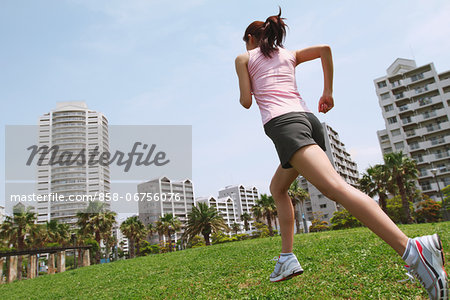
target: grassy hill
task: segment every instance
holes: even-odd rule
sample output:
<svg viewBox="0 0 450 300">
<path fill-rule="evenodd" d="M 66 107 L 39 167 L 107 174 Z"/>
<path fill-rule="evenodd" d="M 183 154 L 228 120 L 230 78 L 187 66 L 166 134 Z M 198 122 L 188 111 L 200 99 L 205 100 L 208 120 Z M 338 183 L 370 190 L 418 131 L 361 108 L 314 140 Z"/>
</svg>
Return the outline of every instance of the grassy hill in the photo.
<svg viewBox="0 0 450 300">
<path fill-rule="evenodd" d="M 294 251 L 305 271 L 302 275 L 287 281 L 275 283 L 269 282 L 268 278 L 275 264 L 271 259 L 279 254 L 281 242 L 280 236 L 210 246 L 110 263 L 90 266 L 53 275 L 47 275 L 34 279 L 0 285 L 0 298 L 5 299 L 211 299 L 383 299 L 427 299 L 427 294 L 418 283 L 397 283 L 406 278 L 402 260 L 394 251 L 366 228 L 295 235 Z M 408 236 L 412 237 L 437 232 L 441 236 L 446 252 L 446 261 L 450 260 L 450 222 L 432 224 L 406 225 L 400 226 Z"/>
</svg>

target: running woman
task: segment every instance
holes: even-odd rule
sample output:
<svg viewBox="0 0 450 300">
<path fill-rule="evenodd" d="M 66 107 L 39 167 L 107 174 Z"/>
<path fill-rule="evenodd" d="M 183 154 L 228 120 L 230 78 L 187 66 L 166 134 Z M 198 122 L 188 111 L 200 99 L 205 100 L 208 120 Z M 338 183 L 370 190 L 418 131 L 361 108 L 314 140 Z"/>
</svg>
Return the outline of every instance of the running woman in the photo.
<svg viewBox="0 0 450 300">
<path fill-rule="evenodd" d="M 373 199 L 345 182 L 334 169 L 325 153 L 324 135 L 320 121 L 308 108 L 298 92 L 295 76 L 295 67 L 304 62 L 320 58 L 324 76 L 324 89 L 318 104 L 318 111 L 325 114 L 334 107 L 333 93 L 333 65 L 331 49 L 328 45 L 318 45 L 295 51 L 290 51 L 283 48 L 283 42 L 286 32 L 286 26 L 281 15 L 281 8 L 278 15 L 267 18 L 265 22 L 255 21 L 248 26 L 243 37 L 246 45 L 247 52 L 238 56 L 235 61 L 239 84 L 241 105 L 248 109 L 252 106 L 252 94 L 259 107 L 265 133 L 273 142 L 279 157 L 280 163 L 270 183 L 270 191 L 276 203 L 281 232 L 282 244 L 281 251 L 273 272 L 270 276 L 270 281 L 275 282 L 285 280 L 301 274 L 303 270 L 293 252 L 294 210 L 287 192 L 291 184 L 300 173 L 327 197 L 339 203 L 396 251 L 406 263 L 405 267 L 410 278 L 417 277 L 432 299 L 448 299 L 448 281 L 444 266 L 444 254 L 441 241 L 437 234 L 409 239 L 383 211 Z"/>
</svg>

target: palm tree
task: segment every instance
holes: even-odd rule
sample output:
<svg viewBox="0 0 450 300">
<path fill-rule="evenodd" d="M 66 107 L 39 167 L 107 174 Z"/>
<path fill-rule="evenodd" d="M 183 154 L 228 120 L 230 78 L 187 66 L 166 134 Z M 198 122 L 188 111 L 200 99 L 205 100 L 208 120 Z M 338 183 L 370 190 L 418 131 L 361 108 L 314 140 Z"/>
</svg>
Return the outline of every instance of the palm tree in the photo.
<svg viewBox="0 0 450 300">
<path fill-rule="evenodd" d="M 69 224 L 64 224 L 60 223 L 59 224 L 57 220 L 50 220 L 52 221 L 47 221 L 45 225 L 48 236 L 47 242 L 53 243 L 57 243 L 61 245 L 66 245 L 69 240 L 71 235 L 70 234 L 70 228 Z"/>
<path fill-rule="evenodd" d="M 129 217 L 120 225 L 120 229 L 127 238 L 128 238 L 129 242 L 129 258 L 134 258 L 135 256 L 135 243 L 137 243 L 138 248 L 139 246 L 139 242 L 146 232 L 145 225 L 139 220 L 138 216 L 131 216 L 133 217 Z"/>
<path fill-rule="evenodd" d="M 9 245 L 11 244 L 19 251 L 24 250 L 26 246 L 25 238 L 32 232 L 35 225 L 36 218 L 36 214 L 30 211 L 29 206 L 26 211 L 22 209 L 14 210 L 13 217 L 7 216 L 4 221 L 0 226 L 0 238 L 7 240 Z M 22 279 L 22 255 L 19 255 L 18 258 L 17 273 L 17 277 L 19 280 Z"/>
<path fill-rule="evenodd" d="M 384 154 L 384 159 L 387 169 L 389 170 L 390 180 L 396 184 L 399 190 L 402 201 L 402 205 L 404 214 L 403 224 L 404 223 L 412 224 L 412 220 L 407 195 L 405 188 L 406 182 L 409 180 L 413 180 L 417 179 L 418 173 L 415 161 L 411 159 L 406 156 L 401 152 L 395 153 Z"/>
<path fill-rule="evenodd" d="M 256 200 L 255 206 L 253 207 L 260 207 L 261 209 L 262 217 L 263 215 L 266 219 L 269 231 L 269 236 L 273 236 L 272 220 L 276 209 L 275 203 L 273 197 L 266 194 L 261 194 L 261 198 Z M 259 211 L 259 208 L 254 210 Z"/>
<path fill-rule="evenodd" d="M 179 217 L 174 217 L 173 214 L 165 214 L 162 218 L 161 216 L 159 221 L 157 221 L 157 225 L 158 231 L 163 233 L 163 235 L 167 235 L 169 243 L 169 251 L 172 251 L 172 235 L 176 233 L 177 231 L 181 230 L 181 225 L 182 227 L 181 221 L 177 218 Z"/>
<path fill-rule="evenodd" d="M 151 240 L 153 236 L 157 231 L 156 227 L 154 223 L 149 223 L 147 226 L 147 231 L 149 239 L 150 240 Z"/>
<path fill-rule="evenodd" d="M 260 222 L 260 219 L 263 218 L 263 207 L 255 203 L 255 204 L 251 209 L 251 211 L 253 215 L 253 217 L 256 222 Z"/>
<path fill-rule="evenodd" d="M 241 214 L 240 218 L 243 223 L 244 221 L 244 227 L 245 231 L 248 231 L 249 229 L 249 220 L 250 222 L 252 218 L 251 215 L 246 212 L 242 213 L 244 214 Z"/>
<path fill-rule="evenodd" d="M 381 164 L 378 164 L 372 167 L 369 167 L 359 180 L 360 189 L 371 197 L 378 195 L 379 200 L 379 204 L 384 212 L 387 212 L 386 204 L 387 194 L 392 191 L 393 185 L 389 183 L 389 171 L 385 165 Z"/>
<path fill-rule="evenodd" d="M 233 223 L 231 226 L 231 230 L 235 232 L 236 236 L 238 233 L 241 229 L 241 225 L 237 223 Z"/>
<path fill-rule="evenodd" d="M 210 246 L 210 235 L 212 231 L 217 232 L 223 230 L 229 232 L 229 227 L 225 222 L 223 218 L 215 208 L 209 207 L 207 203 L 199 202 L 197 206 L 193 206 L 191 211 L 188 215 L 188 220 L 186 228 L 182 238 L 185 240 L 191 239 L 198 234 L 202 234 L 205 240 L 205 244 Z"/>
<path fill-rule="evenodd" d="M 115 222 L 116 213 L 111 211 L 107 210 L 103 202 L 97 201 L 91 201 L 85 211 L 77 212 L 78 219 L 77 223 L 80 227 L 82 233 L 93 233 L 95 241 L 100 245 L 102 239 L 105 239 L 112 234 L 112 228 L 116 221 Z M 95 259 L 99 264 L 101 255 L 100 251 L 97 251 Z"/>
<path fill-rule="evenodd" d="M 308 192 L 299 186 L 299 182 L 296 178 L 292 183 L 290 187 L 289 186 L 288 194 L 291 199 L 292 204 L 294 208 L 295 215 L 295 219 L 297 231 L 298 234 L 300 231 L 300 222 L 296 207 L 300 204 L 300 208 L 302 216 L 304 215 L 304 209 L 303 211 L 304 201 L 309 198 L 309 196 Z M 304 228 L 305 233 L 307 231 L 306 224 L 304 224 Z"/>
</svg>

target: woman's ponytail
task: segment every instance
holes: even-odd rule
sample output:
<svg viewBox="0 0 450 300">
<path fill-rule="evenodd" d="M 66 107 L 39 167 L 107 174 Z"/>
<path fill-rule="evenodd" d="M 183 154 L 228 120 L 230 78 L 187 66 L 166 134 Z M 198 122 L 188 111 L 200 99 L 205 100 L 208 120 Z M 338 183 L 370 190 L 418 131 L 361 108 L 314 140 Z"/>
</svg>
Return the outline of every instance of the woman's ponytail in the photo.
<svg viewBox="0 0 450 300">
<path fill-rule="evenodd" d="M 283 47 L 283 41 L 286 34 L 286 25 L 281 17 L 281 8 L 279 8 L 279 13 L 280 14 L 268 17 L 264 23 L 262 30 L 262 34 L 259 45 L 263 55 L 270 58 L 273 51 L 274 51 L 279 47 Z"/>
</svg>

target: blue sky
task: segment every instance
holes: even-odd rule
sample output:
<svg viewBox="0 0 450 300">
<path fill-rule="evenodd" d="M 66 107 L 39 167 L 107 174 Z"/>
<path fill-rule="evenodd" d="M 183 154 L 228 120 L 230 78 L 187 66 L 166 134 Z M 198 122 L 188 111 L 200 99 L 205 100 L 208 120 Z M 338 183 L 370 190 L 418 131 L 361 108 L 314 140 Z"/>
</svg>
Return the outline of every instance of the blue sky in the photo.
<svg viewBox="0 0 450 300">
<path fill-rule="evenodd" d="M 300 94 L 318 117 L 336 129 L 362 173 L 368 166 L 383 161 L 375 133 L 384 126 L 372 79 L 385 75 L 386 68 L 398 57 L 415 59 L 419 66 L 433 61 L 439 73 L 450 69 L 450 3 L 446 1 L 282 1 L 154 1 L 132 0 L 128 1 L 106 0 L 102 1 L 80 0 L 31 1 L 1 0 L 0 5 L 0 78 L 1 124 L 37 124 L 38 116 L 53 109 L 59 101 L 85 101 L 90 109 L 103 112 L 112 124 L 164 125 L 168 124 L 193 125 L 193 177 L 195 196 L 217 195 L 218 189 L 230 184 L 256 185 L 262 193 L 268 193 L 269 182 L 279 162 L 273 144 L 264 133 L 258 107 L 254 104 L 249 111 L 239 106 L 237 79 L 234 68 L 234 58 L 245 50 L 242 35 L 248 23 L 276 14 L 280 4 L 289 27 L 285 48 L 294 49 L 325 43 L 331 45 L 335 67 L 334 94 L 335 108 L 326 115 L 317 113 L 317 103 L 322 91 L 323 82 L 320 61 L 309 62 L 298 67 L 297 78 Z M 0 134 L 0 166 L 4 171 L 4 129 Z M 0 185 L 0 195 L 4 195 L 4 186 Z M 4 182 L 4 172 L 0 172 L 0 180 Z"/>
</svg>

